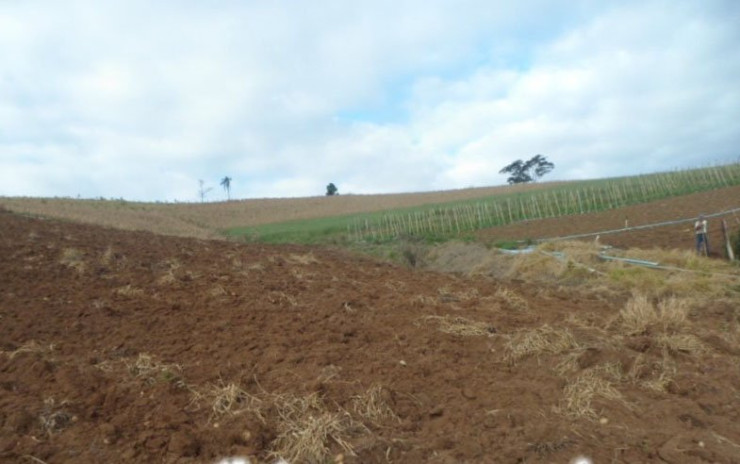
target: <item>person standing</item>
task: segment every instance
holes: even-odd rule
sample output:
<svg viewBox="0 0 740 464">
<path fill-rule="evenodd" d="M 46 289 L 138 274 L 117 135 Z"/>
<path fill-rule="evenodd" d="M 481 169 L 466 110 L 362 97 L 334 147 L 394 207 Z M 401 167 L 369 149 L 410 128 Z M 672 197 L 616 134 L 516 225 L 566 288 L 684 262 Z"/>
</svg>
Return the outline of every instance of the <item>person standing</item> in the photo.
<svg viewBox="0 0 740 464">
<path fill-rule="evenodd" d="M 707 235 L 708 225 L 707 221 L 702 214 L 700 214 L 694 225 L 694 229 L 696 238 L 696 247 L 697 253 L 701 254 L 703 250 L 705 256 L 709 256 L 709 248 Z"/>
</svg>

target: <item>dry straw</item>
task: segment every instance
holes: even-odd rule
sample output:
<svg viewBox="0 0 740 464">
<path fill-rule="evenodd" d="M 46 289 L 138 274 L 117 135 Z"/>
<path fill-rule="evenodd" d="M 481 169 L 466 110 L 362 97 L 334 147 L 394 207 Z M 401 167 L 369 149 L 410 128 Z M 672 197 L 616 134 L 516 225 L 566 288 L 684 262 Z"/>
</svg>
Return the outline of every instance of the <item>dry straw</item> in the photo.
<svg viewBox="0 0 740 464">
<path fill-rule="evenodd" d="M 354 412 L 364 419 L 376 425 L 381 425 L 385 420 L 399 421 L 399 418 L 390 406 L 388 399 L 389 391 L 378 384 L 375 384 L 362 394 L 352 398 L 352 403 Z"/>
<path fill-rule="evenodd" d="M 691 334 L 661 334 L 656 340 L 659 347 L 667 349 L 673 352 L 681 352 L 691 354 L 698 354 L 705 353 L 709 351 L 708 347 L 697 337 Z"/>
<path fill-rule="evenodd" d="M 32 340 L 23 344 L 16 349 L 12 351 L 4 351 L 0 350 L 0 354 L 7 355 L 9 359 L 13 359 L 17 356 L 24 353 L 49 353 L 53 352 L 55 348 L 55 344 L 50 344 L 45 346 L 40 344 L 34 340 Z"/>
<path fill-rule="evenodd" d="M 565 387 L 562 401 L 556 411 L 571 417 L 578 418 L 585 417 L 596 418 L 596 413 L 592 404 L 595 399 L 600 398 L 615 401 L 624 401 L 621 394 L 605 376 L 601 369 L 594 369 L 586 371 Z"/>
<path fill-rule="evenodd" d="M 641 354 L 636 358 L 630 371 L 628 377 L 643 388 L 654 391 L 661 392 L 665 392 L 675 377 L 677 372 L 677 368 L 675 362 L 664 352 L 662 360 L 648 364 L 645 360 L 645 356 Z"/>
<path fill-rule="evenodd" d="M 130 374 L 137 378 L 144 378 L 149 383 L 154 383 L 159 380 L 164 381 L 180 381 L 180 374 L 183 368 L 178 364 L 172 364 L 159 362 L 152 356 L 141 352 L 134 361 L 124 360 L 125 365 Z"/>
<path fill-rule="evenodd" d="M 272 450 L 270 454 L 277 458 L 281 458 L 291 462 L 320 463 L 326 462 L 332 454 L 329 444 L 334 443 L 344 452 L 350 455 L 354 455 L 354 449 L 348 441 L 351 437 L 369 432 L 364 426 L 354 421 L 346 411 L 330 412 L 316 393 L 301 397 L 286 395 L 274 395 L 272 401 L 276 408 L 278 414 L 277 435 L 271 446 Z"/>
<path fill-rule="evenodd" d="M 529 309 L 529 305 L 527 301 L 515 292 L 511 290 L 505 288 L 501 288 L 496 291 L 495 297 L 504 302 L 507 307 L 516 311 L 526 311 Z"/>
<path fill-rule="evenodd" d="M 436 324 L 439 331 L 450 334 L 460 336 L 489 336 L 495 333 L 495 329 L 487 323 L 470 320 L 466 318 L 458 316 L 443 316 L 429 315 L 421 318 L 422 322 Z"/>
<path fill-rule="evenodd" d="M 62 255 L 60 259 L 60 263 L 72 269 L 81 274 L 85 271 L 86 267 L 86 263 L 84 261 L 84 253 L 78 249 L 72 248 L 67 248 L 63 250 Z"/>
<path fill-rule="evenodd" d="M 313 253 L 310 252 L 305 254 L 290 254 L 287 259 L 290 263 L 302 265 L 318 264 L 320 262 Z"/>
<path fill-rule="evenodd" d="M 129 284 L 126 285 L 115 289 L 113 291 L 114 294 L 130 298 L 141 296 L 145 293 L 142 289 L 133 286 Z"/>
<path fill-rule="evenodd" d="M 657 307 L 653 305 L 645 294 L 635 294 L 620 312 L 618 317 L 621 327 L 627 335 L 633 335 L 644 334 L 650 329 L 660 330 L 664 332 L 678 331 L 686 327 L 691 306 L 690 300 L 681 298 L 672 297 L 659 301 Z"/>
<path fill-rule="evenodd" d="M 201 403 L 206 403 L 211 411 L 209 420 L 214 420 L 226 415 L 232 416 L 247 412 L 254 414 L 261 422 L 265 423 L 265 419 L 262 413 L 263 405 L 263 401 L 255 396 L 248 393 L 238 385 L 234 383 L 225 384 L 222 380 L 216 385 L 210 385 L 203 391 L 192 390 L 191 408 L 199 410 Z"/>
<path fill-rule="evenodd" d="M 570 330 L 566 328 L 556 328 L 546 324 L 536 329 L 520 331 L 510 336 L 505 346 L 506 352 L 505 359 L 510 362 L 514 362 L 528 356 L 544 354 L 557 354 L 576 349 L 580 347 Z"/>
<path fill-rule="evenodd" d="M 39 421 L 42 429 L 50 436 L 63 430 L 68 427 L 78 419 L 63 409 L 68 403 L 67 401 L 63 401 L 58 404 L 53 397 L 51 397 L 44 400 L 44 407 L 39 417 Z"/>
</svg>

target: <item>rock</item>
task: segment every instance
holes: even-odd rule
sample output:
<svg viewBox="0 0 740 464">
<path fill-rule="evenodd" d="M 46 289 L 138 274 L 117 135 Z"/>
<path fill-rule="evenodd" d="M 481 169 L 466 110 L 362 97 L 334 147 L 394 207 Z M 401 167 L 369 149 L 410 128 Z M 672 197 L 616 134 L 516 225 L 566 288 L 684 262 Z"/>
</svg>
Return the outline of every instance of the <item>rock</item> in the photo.
<svg viewBox="0 0 740 464">
<path fill-rule="evenodd" d="M 466 386 L 462 388 L 462 395 L 467 399 L 471 400 L 477 398 L 477 395 L 474 389 L 468 386 Z"/>
</svg>

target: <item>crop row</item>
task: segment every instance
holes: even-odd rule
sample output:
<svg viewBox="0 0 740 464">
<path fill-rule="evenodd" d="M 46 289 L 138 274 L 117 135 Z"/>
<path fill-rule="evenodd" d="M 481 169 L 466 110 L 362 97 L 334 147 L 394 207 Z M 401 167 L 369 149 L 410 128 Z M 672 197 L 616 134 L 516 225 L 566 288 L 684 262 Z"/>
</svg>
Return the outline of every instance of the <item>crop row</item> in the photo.
<svg viewBox="0 0 740 464">
<path fill-rule="evenodd" d="M 570 183 L 552 188 L 513 194 L 493 196 L 485 199 L 454 204 L 436 205 L 400 211 L 391 211 L 378 215 L 358 218 L 348 225 L 347 232 L 356 241 L 384 241 L 406 236 L 416 237 L 441 238 L 459 235 L 477 230 L 521 221 L 595 212 L 718 188 L 740 185 L 740 162 L 699 169 L 674 171 L 647 175 Z"/>
</svg>

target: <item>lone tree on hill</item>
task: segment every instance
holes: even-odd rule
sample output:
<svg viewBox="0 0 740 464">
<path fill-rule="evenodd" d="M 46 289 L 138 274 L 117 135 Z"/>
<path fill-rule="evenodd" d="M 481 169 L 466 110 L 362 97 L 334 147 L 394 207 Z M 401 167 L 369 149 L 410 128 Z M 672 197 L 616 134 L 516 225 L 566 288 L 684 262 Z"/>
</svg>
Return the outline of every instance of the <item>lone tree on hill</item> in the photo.
<svg viewBox="0 0 740 464">
<path fill-rule="evenodd" d="M 221 180 L 220 184 L 225 190 L 227 194 L 227 199 L 230 200 L 230 190 L 231 178 L 227 176 L 226 176 Z"/>
<path fill-rule="evenodd" d="M 507 181 L 510 184 L 525 183 L 535 181 L 554 169 L 554 164 L 550 162 L 542 155 L 538 154 L 527 161 L 517 160 L 503 168 L 500 172 L 502 174 L 511 174 Z"/>
<path fill-rule="evenodd" d="M 210 187 L 206 188 L 205 185 L 205 181 L 201 179 L 199 179 L 199 194 L 201 202 L 204 202 L 205 197 L 207 193 L 211 191 L 213 189 Z"/>
<path fill-rule="evenodd" d="M 329 183 L 326 188 L 326 196 L 331 196 L 338 195 L 338 190 L 334 183 Z"/>
</svg>

